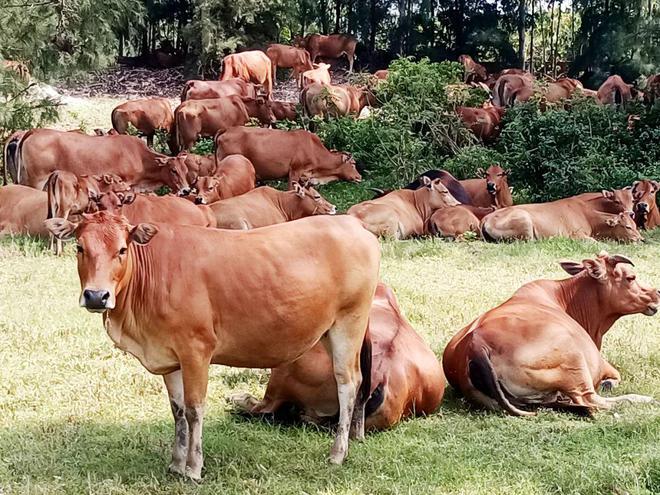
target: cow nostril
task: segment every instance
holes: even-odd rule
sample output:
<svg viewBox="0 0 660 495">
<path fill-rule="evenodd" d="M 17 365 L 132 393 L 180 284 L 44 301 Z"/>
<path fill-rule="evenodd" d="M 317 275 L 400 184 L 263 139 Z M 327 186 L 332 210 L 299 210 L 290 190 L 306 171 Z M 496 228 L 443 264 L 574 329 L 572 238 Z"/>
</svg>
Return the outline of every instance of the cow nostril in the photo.
<svg viewBox="0 0 660 495">
<path fill-rule="evenodd" d="M 196 197 L 195 200 L 195 204 L 203 204 L 203 199 L 200 197 Z"/>
</svg>

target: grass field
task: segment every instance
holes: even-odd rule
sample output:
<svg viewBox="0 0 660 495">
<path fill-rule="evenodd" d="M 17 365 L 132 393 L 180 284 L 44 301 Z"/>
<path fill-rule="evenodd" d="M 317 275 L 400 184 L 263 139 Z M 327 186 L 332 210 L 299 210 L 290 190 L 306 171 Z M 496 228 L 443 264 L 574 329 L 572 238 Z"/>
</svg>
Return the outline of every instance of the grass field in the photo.
<svg viewBox="0 0 660 495">
<path fill-rule="evenodd" d="M 325 463 L 332 437 L 316 427 L 286 427 L 238 417 L 230 412 L 225 398 L 238 390 L 262 394 L 267 372 L 213 367 L 204 433 L 206 464 L 204 483 L 196 485 L 166 474 L 174 428 L 161 378 L 148 374 L 135 359 L 115 349 L 101 326 L 101 317 L 77 308 L 78 282 L 72 245 L 61 259 L 48 254 L 39 243 L 19 239 L 0 241 L 0 493 L 107 494 L 183 493 L 344 494 L 380 493 L 487 494 L 637 494 L 660 493 L 660 408 L 656 406 L 624 406 L 615 412 L 599 413 L 593 421 L 545 411 L 532 418 L 515 418 L 469 409 L 450 389 L 437 415 L 405 422 L 391 431 L 369 435 L 363 444 L 352 444 L 349 458 L 341 469 Z M 655 241 L 635 247 L 559 240 L 524 244 L 492 245 L 479 242 L 453 243 L 430 240 L 385 243 L 381 277 L 394 288 L 405 314 L 440 357 L 446 341 L 469 320 L 507 298 L 522 283 L 542 277 L 563 277 L 556 261 L 561 258 L 583 259 L 604 248 L 633 257 L 640 278 L 660 285 L 660 242 Z M 660 395 L 660 336 L 657 318 L 634 316 L 619 321 L 605 339 L 604 354 L 621 372 L 623 379 L 617 394 L 627 392 Z"/>
</svg>

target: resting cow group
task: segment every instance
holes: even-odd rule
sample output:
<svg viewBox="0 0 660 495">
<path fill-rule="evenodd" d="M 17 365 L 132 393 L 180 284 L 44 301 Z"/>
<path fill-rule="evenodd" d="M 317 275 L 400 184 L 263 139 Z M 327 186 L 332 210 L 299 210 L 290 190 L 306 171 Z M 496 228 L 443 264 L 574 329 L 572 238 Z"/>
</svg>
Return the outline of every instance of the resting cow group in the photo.
<svg viewBox="0 0 660 495">
<path fill-rule="evenodd" d="M 603 252 L 593 259 L 560 263 L 570 278 L 527 283 L 501 305 L 484 313 L 454 336 L 445 349 L 442 363 L 406 319 L 391 288 L 379 281 L 380 249 L 377 237 L 401 239 L 428 235 L 459 238 L 471 232 L 489 241 L 542 239 L 557 236 L 639 242 L 642 231 L 660 226 L 656 196 L 660 183 L 644 179 L 618 190 L 588 193 L 548 203 L 514 205 L 508 171 L 496 164 L 460 180 L 444 170 L 430 170 L 406 186 L 354 205 L 343 215 L 314 188 L 332 181 L 360 182 L 362 177 L 351 154 L 326 148 L 318 136 L 306 130 L 285 131 L 267 127 L 278 120 L 297 118 L 296 103 L 272 100 L 278 68 L 291 69 L 299 87 L 303 114 L 328 118 L 356 113 L 375 103 L 369 89 L 331 83 L 329 65 L 316 60 L 346 57 L 352 72 L 356 43 L 349 35 L 311 35 L 290 46 L 279 44 L 226 56 L 220 81 L 187 81 L 174 111 L 166 98 L 131 100 L 112 111 L 113 132 L 98 135 L 43 129 L 16 132 L 5 144 L 5 176 L 14 183 L 0 188 L 0 234 L 27 234 L 52 239 L 59 254 L 64 240 L 75 239 L 83 309 L 102 314 L 104 328 L 116 346 L 137 358 L 148 371 L 163 377 L 176 427 L 169 470 L 199 481 L 203 472 L 202 434 L 210 364 L 272 369 L 263 399 L 240 393 L 231 399 L 242 414 L 337 425 L 329 461 L 339 464 L 347 457 L 349 439 L 363 439 L 365 430 L 389 429 L 405 418 L 434 414 L 443 399 L 446 381 L 472 404 L 526 417 L 542 406 L 589 415 L 623 401 L 651 403 L 653 398 L 632 394 L 607 398 L 599 393 L 617 386 L 622 376 L 600 354 L 604 335 L 619 317 L 630 314 L 654 315 L 660 306 L 660 292 L 636 280 L 631 259 Z M 478 138 L 487 141 L 498 136 L 505 108 L 539 94 L 551 104 L 584 90 L 579 82 L 565 78 L 535 87 L 533 75 L 512 68 L 493 76 L 468 56 L 462 56 L 467 82 L 488 86 L 493 98 L 479 108 L 457 107 L 457 114 Z M 624 104 L 634 92 L 618 77 L 608 79 L 595 96 L 603 103 Z M 199 137 L 212 137 L 216 150 L 211 157 L 189 152 Z M 157 131 L 169 134 L 170 157 L 150 149 Z M 263 184 L 270 179 L 286 181 L 286 192 Z M 131 125 L 148 140 L 126 135 Z M 390 77 L 383 69 L 374 75 L 378 81 Z M 165 187 L 172 193 L 160 196 L 153 193 Z M 262 127 L 248 126 L 254 118 Z"/>
</svg>

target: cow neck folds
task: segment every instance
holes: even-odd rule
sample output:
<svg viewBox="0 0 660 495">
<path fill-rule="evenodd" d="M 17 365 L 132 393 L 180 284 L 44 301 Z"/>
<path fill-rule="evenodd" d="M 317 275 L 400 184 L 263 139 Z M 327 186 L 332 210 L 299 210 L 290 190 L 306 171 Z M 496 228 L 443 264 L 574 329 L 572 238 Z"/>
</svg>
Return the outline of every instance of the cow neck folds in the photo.
<svg viewBox="0 0 660 495">
<path fill-rule="evenodd" d="M 424 225 L 428 222 L 434 211 L 429 204 L 429 197 L 431 192 L 427 186 L 423 186 L 413 191 L 413 198 L 414 206 L 420 216 L 422 220 Z"/>
<path fill-rule="evenodd" d="M 581 325 L 590 336 L 599 350 L 601 349 L 603 336 L 622 315 L 611 312 L 599 297 L 600 282 L 585 273 L 581 273 L 568 279 L 557 281 L 557 301 L 567 314 Z"/>
<path fill-rule="evenodd" d="M 299 210 L 296 217 L 296 209 L 292 207 L 297 195 L 290 191 L 285 192 L 279 191 L 270 191 L 274 196 L 274 202 L 277 208 L 282 214 L 284 218 L 288 221 L 296 220 L 302 217 Z"/>
<path fill-rule="evenodd" d="M 508 185 L 504 186 L 505 187 L 500 187 L 494 195 L 490 195 L 493 201 L 496 208 L 502 208 L 513 205 L 513 201 Z"/>
</svg>

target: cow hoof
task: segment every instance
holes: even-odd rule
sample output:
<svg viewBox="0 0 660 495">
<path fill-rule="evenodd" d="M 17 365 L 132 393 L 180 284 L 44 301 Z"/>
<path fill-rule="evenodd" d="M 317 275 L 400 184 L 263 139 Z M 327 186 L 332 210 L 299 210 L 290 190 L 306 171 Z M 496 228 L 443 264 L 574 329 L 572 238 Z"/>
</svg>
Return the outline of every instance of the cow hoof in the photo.
<svg viewBox="0 0 660 495">
<path fill-rule="evenodd" d="M 259 404 L 259 401 L 249 393 L 239 393 L 237 394 L 233 394 L 229 399 L 230 403 L 236 407 L 246 412 L 252 412 L 255 407 Z"/>
<path fill-rule="evenodd" d="M 190 468 L 191 467 L 186 467 L 185 473 L 185 477 L 190 480 L 196 483 L 201 483 L 202 479 L 201 474 L 201 470 L 197 471 Z"/>
<path fill-rule="evenodd" d="M 186 476 L 186 469 L 185 462 L 183 465 L 176 463 L 172 462 L 168 467 L 168 472 L 171 474 L 181 476 Z"/>
<path fill-rule="evenodd" d="M 607 379 L 609 380 L 604 380 L 602 381 L 600 386 L 601 390 L 601 392 L 609 393 L 610 392 L 615 388 L 617 384 L 614 380 L 611 380 Z"/>
<path fill-rule="evenodd" d="M 348 453 L 344 452 L 337 452 L 331 451 L 330 455 L 328 459 L 328 462 L 333 465 L 341 465 L 344 461 Z"/>
</svg>

